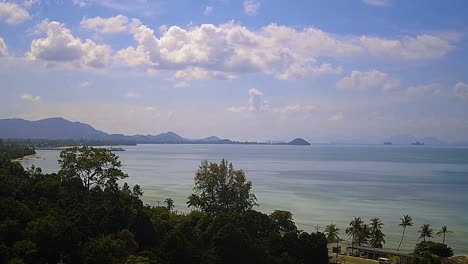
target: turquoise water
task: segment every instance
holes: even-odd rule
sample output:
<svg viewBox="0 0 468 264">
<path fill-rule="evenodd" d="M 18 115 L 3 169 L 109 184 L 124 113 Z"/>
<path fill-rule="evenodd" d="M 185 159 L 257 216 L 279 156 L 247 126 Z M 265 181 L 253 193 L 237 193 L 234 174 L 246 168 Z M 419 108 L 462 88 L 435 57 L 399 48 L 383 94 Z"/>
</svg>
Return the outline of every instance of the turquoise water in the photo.
<svg viewBox="0 0 468 264">
<path fill-rule="evenodd" d="M 408 214 L 413 217 L 415 226 L 408 228 L 402 247 L 409 249 L 414 247 L 418 237 L 417 230 L 423 223 L 428 223 L 436 230 L 445 225 L 455 233 L 447 237 L 447 243 L 459 254 L 468 254 L 468 148 L 449 148 L 422 146 L 336 146 L 326 145 L 304 146 L 226 145 L 139 145 L 125 147 L 126 152 L 116 152 L 123 164 L 123 170 L 130 175 L 126 180 L 129 184 L 140 184 L 144 191 L 144 202 L 155 205 L 169 196 L 174 199 L 177 211 L 187 211 L 186 198 L 192 191 L 194 174 L 201 160 L 218 161 L 223 158 L 233 162 L 235 168 L 244 170 L 248 179 L 252 181 L 259 205 L 258 210 L 268 213 L 275 209 L 291 210 L 299 228 L 308 231 L 314 231 L 317 224 L 322 231 L 327 224 L 335 222 L 341 230 L 341 237 L 346 238 L 345 229 L 354 216 L 360 216 L 367 222 L 373 217 L 379 217 L 384 223 L 384 231 L 387 241 L 385 248 L 396 248 L 402 232 L 398 225 L 403 214 Z M 46 172 L 56 172 L 58 168 L 58 151 L 39 151 L 39 158 L 24 159 L 23 165 L 28 166 L 33 164 L 40 167 Z M 433 240 L 440 241 L 441 237 L 435 236 Z"/>
</svg>

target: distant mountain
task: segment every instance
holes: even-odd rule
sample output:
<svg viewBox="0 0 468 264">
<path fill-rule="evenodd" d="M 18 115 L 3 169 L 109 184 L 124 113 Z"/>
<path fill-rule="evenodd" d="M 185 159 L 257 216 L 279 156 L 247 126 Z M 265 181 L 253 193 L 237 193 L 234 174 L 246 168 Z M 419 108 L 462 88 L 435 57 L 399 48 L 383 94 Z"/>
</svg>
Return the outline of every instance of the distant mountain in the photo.
<svg viewBox="0 0 468 264">
<path fill-rule="evenodd" d="M 218 137 L 214 136 L 209 136 L 211 137 L 207 137 L 199 140 L 201 142 L 218 142 L 223 140 Z"/>
<path fill-rule="evenodd" d="M 426 145 L 447 145 L 450 144 L 446 141 L 444 141 L 435 137 L 425 137 L 420 139 L 420 142 L 422 142 Z"/>
<path fill-rule="evenodd" d="M 36 121 L 31 121 L 20 119 L 0 119 L 0 138 L 9 139 L 55 140 L 84 140 L 93 144 L 150 144 L 266 144 L 257 142 L 244 142 L 234 141 L 213 136 L 201 139 L 187 139 L 171 131 L 155 135 L 137 135 L 109 134 L 94 128 L 90 125 L 78 122 L 72 122 L 62 118 L 50 118 Z"/>
<path fill-rule="evenodd" d="M 287 143 L 287 145 L 311 145 L 310 143 L 305 140 L 301 138 L 297 138 Z"/>
<path fill-rule="evenodd" d="M 60 118 L 49 118 L 36 121 L 30 121 L 14 118 L 16 119 L 0 119 L 0 138 L 34 139 L 90 139 L 103 137 L 107 135 L 106 133 L 95 129 L 89 125 L 78 122 L 73 122 Z"/>
</svg>

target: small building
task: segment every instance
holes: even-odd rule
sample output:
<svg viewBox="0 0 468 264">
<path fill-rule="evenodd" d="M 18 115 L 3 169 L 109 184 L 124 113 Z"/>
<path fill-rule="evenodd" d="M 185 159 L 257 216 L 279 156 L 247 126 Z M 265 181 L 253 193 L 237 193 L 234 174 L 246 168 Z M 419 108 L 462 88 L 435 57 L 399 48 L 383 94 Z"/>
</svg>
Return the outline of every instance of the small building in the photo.
<svg viewBox="0 0 468 264">
<path fill-rule="evenodd" d="M 347 248 L 348 253 L 355 256 L 370 259 L 377 260 L 380 258 L 387 258 L 392 260 L 392 263 L 405 264 L 409 263 L 409 261 L 412 257 L 411 252 L 409 251 L 399 251 L 387 249 L 374 248 L 354 245 Z"/>
</svg>

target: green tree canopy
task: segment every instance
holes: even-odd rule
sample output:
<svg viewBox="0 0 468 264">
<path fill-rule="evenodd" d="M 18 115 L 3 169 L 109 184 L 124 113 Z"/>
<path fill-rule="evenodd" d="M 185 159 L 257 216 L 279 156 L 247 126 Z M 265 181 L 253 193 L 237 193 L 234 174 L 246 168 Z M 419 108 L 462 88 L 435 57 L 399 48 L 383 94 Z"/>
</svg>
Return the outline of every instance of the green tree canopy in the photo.
<svg viewBox="0 0 468 264">
<path fill-rule="evenodd" d="M 252 183 L 246 180 L 245 173 L 241 170 L 235 170 L 232 164 L 223 159 L 220 163 L 202 161 L 200 167 L 196 173 L 195 180 L 194 194 L 189 197 L 189 204 L 199 208 L 204 212 L 211 214 L 216 214 L 230 212 L 243 212 L 250 209 L 257 204 L 255 195 L 251 191 L 252 187 Z"/>
<path fill-rule="evenodd" d="M 96 148 L 85 146 L 81 147 L 67 148 L 60 153 L 60 161 L 59 159 L 60 169 L 59 174 L 68 179 L 75 178 L 79 178 L 88 191 L 94 185 L 102 187 L 108 183 L 112 184 L 118 180 L 128 177 L 127 175 L 120 170 L 121 164 L 116 155 L 109 150 L 102 148 Z"/>
</svg>

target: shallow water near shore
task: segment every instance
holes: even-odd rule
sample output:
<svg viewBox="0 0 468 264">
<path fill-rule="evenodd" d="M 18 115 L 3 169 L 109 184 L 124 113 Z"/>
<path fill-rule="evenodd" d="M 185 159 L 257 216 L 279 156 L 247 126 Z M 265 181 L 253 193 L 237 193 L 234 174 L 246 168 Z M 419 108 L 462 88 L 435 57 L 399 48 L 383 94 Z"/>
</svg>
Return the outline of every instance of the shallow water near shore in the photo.
<svg viewBox="0 0 468 264">
<path fill-rule="evenodd" d="M 127 151 L 115 152 L 123 163 L 123 170 L 130 175 L 125 181 L 132 185 L 137 183 L 142 186 L 144 193 L 143 200 L 149 204 L 156 205 L 169 197 L 174 198 L 177 211 L 188 211 L 186 206 L 187 196 L 192 192 L 194 175 L 201 160 L 218 161 L 224 158 L 233 163 L 235 168 L 244 170 L 248 179 L 253 182 L 253 190 L 257 197 L 259 205 L 258 210 L 268 213 L 276 209 L 288 210 L 292 212 L 296 223 L 301 230 L 314 231 L 317 225 L 322 232 L 326 224 L 335 223 L 340 229 L 340 237 L 346 238 L 345 230 L 349 222 L 356 216 L 360 216 L 367 222 L 374 217 L 379 217 L 384 223 L 384 232 L 386 236 L 385 248 L 396 248 L 401 237 L 401 229 L 398 225 L 403 214 L 408 214 L 413 217 L 414 226 L 408 228 L 402 248 L 412 249 L 417 241 L 417 231 L 422 224 L 429 223 L 434 230 L 434 241 L 442 241 L 435 233 L 444 224 L 454 233 L 447 236 L 446 241 L 458 254 L 468 254 L 468 148 L 417 146 L 344 146 L 322 145 L 300 146 L 238 145 L 139 145 L 122 147 Z M 27 167 L 34 165 L 42 168 L 44 172 L 57 172 L 59 151 L 38 151 L 38 156 L 25 158 L 20 162 Z"/>
</svg>

